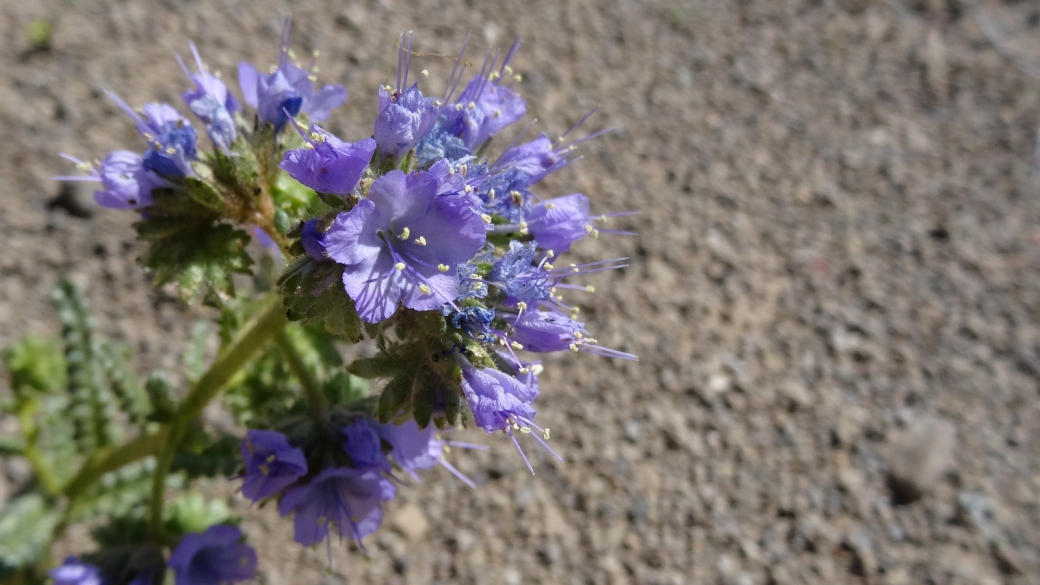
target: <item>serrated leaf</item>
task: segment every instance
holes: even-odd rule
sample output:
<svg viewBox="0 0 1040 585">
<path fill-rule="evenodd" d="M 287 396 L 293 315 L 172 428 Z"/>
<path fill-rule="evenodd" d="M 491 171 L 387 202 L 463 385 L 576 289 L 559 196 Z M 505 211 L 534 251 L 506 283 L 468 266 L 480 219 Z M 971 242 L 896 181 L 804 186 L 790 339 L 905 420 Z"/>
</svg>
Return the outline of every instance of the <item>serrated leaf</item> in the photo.
<svg viewBox="0 0 1040 585">
<path fill-rule="evenodd" d="M 406 370 L 411 367 L 408 361 L 399 358 L 393 357 L 385 353 L 379 353 L 374 356 L 367 358 L 359 358 L 347 366 L 347 371 L 356 376 L 366 379 L 392 377 Z"/>
<path fill-rule="evenodd" d="M 399 414 L 408 412 L 411 405 L 413 378 L 411 372 L 394 377 L 382 391 L 379 398 L 378 409 L 378 418 L 381 423 L 388 423 L 396 418 Z"/>
<path fill-rule="evenodd" d="M 154 273 L 156 284 L 177 283 L 182 300 L 188 301 L 198 298 L 204 290 L 220 298 L 234 296 L 232 273 L 249 273 L 252 260 L 244 250 L 250 238 L 246 233 L 220 221 L 220 216 L 192 199 L 170 189 L 157 189 L 152 192 L 155 203 L 141 221 L 134 224 L 140 239 L 149 243 L 149 247 L 141 259 L 142 265 Z"/>
<path fill-rule="evenodd" d="M 230 435 L 226 435 L 205 445 L 188 446 L 176 454 L 172 463 L 171 470 L 185 473 L 189 478 L 204 477 L 214 477 L 219 474 L 230 478 L 239 466 L 239 447 L 241 439 Z"/>
<path fill-rule="evenodd" d="M 333 405 L 343 405 L 362 400 L 367 396 L 368 384 L 366 380 L 342 371 L 334 373 L 323 385 L 323 390 L 326 396 Z"/>
<path fill-rule="evenodd" d="M 171 419 L 176 407 L 176 403 L 173 397 L 172 387 L 166 373 L 161 370 L 154 370 L 150 375 L 146 383 L 145 388 L 150 404 L 150 412 L 149 420 L 161 423 L 166 423 Z"/>
<path fill-rule="evenodd" d="M 207 364 L 207 344 L 210 330 L 210 326 L 209 322 L 200 320 L 195 322 L 192 327 L 189 337 L 188 344 L 183 358 L 189 382 L 194 383 L 205 373 Z"/>
<path fill-rule="evenodd" d="M 225 500 L 221 498 L 216 498 L 206 501 L 200 493 L 191 491 L 184 494 L 172 504 L 169 517 L 164 525 L 165 531 L 172 536 L 181 536 L 189 533 L 202 532 L 212 525 L 222 523 L 230 519 L 230 512 Z"/>
<path fill-rule="evenodd" d="M 36 393 L 53 393 L 65 388 L 67 379 L 66 362 L 60 344 L 53 340 L 27 336 L 4 349 L 2 356 L 3 363 L 9 374 L 10 386 L 16 398 L 27 398 Z"/>
<path fill-rule="evenodd" d="M 320 323 L 329 333 L 353 343 L 360 341 L 362 322 L 356 311 L 354 303 L 346 293 L 342 285 L 342 273 L 343 267 L 333 262 L 318 262 L 308 259 L 297 262 L 286 271 L 279 283 L 282 291 L 289 320 Z"/>
<path fill-rule="evenodd" d="M 143 509 L 148 499 L 154 466 L 154 459 L 149 458 L 126 466 L 118 470 L 105 474 L 91 490 L 77 502 L 70 514 L 70 522 L 86 522 L 99 517 L 114 517 L 127 515 Z M 182 485 L 180 478 L 167 483 L 178 487 Z"/>
<path fill-rule="evenodd" d="M 185 189 L 190 197 L 199 204 L 218 213 L 222 213 L 225 207 L 224 200 L 215 188 L 206 182 L 193 177 L 186 177 L 184 180 Z"/>
<path fill-rule="evenodd" d="M 46 554 L 49 547 L 53 531 L 62 518 L 60 512 L 49 504 L 44 497 L 36 493 L 28 493 L 8 502 L 0 512 L 0 564 L 13 569 L 36 562 Z"/>
<path fill-rule="evenodd" d="M 140 383 L 127 362 L 127 350 L 109 341 L 102 341 L 99 347 L 102 364 L 111 389 L 118 399 L 122 410 L 132 423 L 140 427 L 145 424 L 152 409 L 148 394 Z"/>
</svg>

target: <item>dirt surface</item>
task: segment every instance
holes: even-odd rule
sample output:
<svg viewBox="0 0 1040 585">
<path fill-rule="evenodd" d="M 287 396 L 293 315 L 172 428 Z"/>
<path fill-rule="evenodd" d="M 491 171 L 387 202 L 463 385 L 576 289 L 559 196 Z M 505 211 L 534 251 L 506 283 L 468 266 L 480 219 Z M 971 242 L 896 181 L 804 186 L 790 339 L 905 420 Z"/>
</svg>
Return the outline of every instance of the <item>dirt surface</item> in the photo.
<svg viewBox="0 0 1040 585">
<path fill-rule="evenodd" d="M 539 415 L 567 462 L 561 465 L 532 449 L 538 474 L 532 478 L 505 439 L 468 430 L 462 437 L 494 446 L 490 454 L 454 452 L 451 460 L 480 484 L 473 492 L 439 469 L 389 503 L 384 529 L 366 541 L 369 559 L 334 542 L 330 571 L 325 550 L 293 545 L 289 521 L 236 504 L 261 555 L 261 583 L 518 583 L 949 584 L 1040 583 L 1040 271 L 1040 191 L 1032 161 L 1040 111 L 1040 9 L 1033 0 L 986 2 L 976 11 L 962 0 L 721 0 L 469 2 L 452 0 L 312 2 L 5 0 L 0 5 L 0 234 L 0 341 L 57 330 L 46 294 L 61 273 L 86 286 L 104 331 L 134 345 L 139 371 L 178 364 L 187 328 L 200 313 L 154 291 L 135 262 L 130 215 L 97 209 L 85 184 L 63 192 L 48 176 L 69 171 L 58 151 L 93 159 L 118 146 L 143 147 L 126 117 L 100 93 L 110 87 L 136 105 L 155 98 L 174 102 L 186 81 L 172 57 L 193 39 L 209 64 L 231 77 L 238 59 L 268 64 L 275 58 L 280 14 L 292 13 L 297 50 L 321 48 L 321 80 L 346 84 L 352 95 L 328 126 L 348 141 L 368 135 L 375 110 L 374 87 L 393 79 L 395 32 L 414 28 L 418 52 L 451 55 L 472 30 L 471 57 L 520 35 L 526 42 L 515 62 L 536 128 L 557 134 L 598 103 L 590 130 L 613 126 L 617 131 L 584 147 L 585 160 L 549 180 L 548 195 L 587 192 L 596 211 L 642 210 L 628 222 L 640 238 L 606 237 L 577 246 L 581 260 L 631 255 L 632 267 L 598 277 L 584 316 L 602 343 L 641 355 L 639 363 L 612 362 L 586 355 L 553 356 L 547 364 Z M 32 51 L 25 30 L 38 17 L 55 23 L 51 49 Z M 451 63 L 429 56 L 415 66 L 431 70 L 428 87 L 439 92 Z M 24 464 L 5 461 L 0 499 L 24 480 Z"/>
</svg>

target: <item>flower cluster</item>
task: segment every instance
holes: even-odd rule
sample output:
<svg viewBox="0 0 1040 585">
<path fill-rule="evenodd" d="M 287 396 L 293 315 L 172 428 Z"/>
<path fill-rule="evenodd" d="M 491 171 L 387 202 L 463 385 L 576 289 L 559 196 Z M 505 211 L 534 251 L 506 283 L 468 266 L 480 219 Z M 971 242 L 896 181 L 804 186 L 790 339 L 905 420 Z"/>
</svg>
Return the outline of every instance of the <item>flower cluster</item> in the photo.
<svg viewBox="0 0 1040 585">
<path fill-rule="evenodd" d="M 139 210 L 138 234 L 153 245 L 142 261 L 163 282 L 192 287 L 209 282 L 208 303 L 222 307 L 227 323 L 236 322 L 231 272 L 248 272 L 252 259 L 243 251 L 249 232 L 286 264 L 277 285 L 286 316 L 345 342 L 373 339 L 370 349 L 345 369 L 356 379 L 385 380 L 377 397 L 339 392 L 345 372 L 314 374 L 308 361 L 292 354 L 293 337 L 285 333 L 277 340 L 303 395 L 280 412 L 262 403 L 256 410 L 281 414 L 244 421 L 250 428 L 240 445 L 242 494 L 252 502 L 275 501 L 282 516 L 292 516 L 295 540 L 306 547 L 343 536 L 359 543 L 381 525 L 384 507 L 407 476 L 419 482 L 419 471 L 439 464 L 471 488 L 476 485 L 444 458 L 452 447 L 487 448 L 443 439 L 437 432 L 468 424 L 507 436 L 532 474 L 534 469 L 518 440 L 528 434 L 558 460 L 564 461 L 549 445 L 550 431 L 535 422 L 541 364 L 535 353 L 576 352 L 633 360 L 634 355 L 600 345 L 562 295 L 566 291 L 595 292 L 576 278 L 625 267 L 625 257 L 579 264 L 562 259 L 579 240 L 605 233 L 629 234 L 602 225 L 623 213 L 593 215 L 584 193 L 546 199 L 536 194 L 541 181 L 577 160 L 576 147 L 602 133 L 573 138 L 591 112 L 554 140 L 545 134 L 525 140 L 529 125 L 494 155 L 493 141 L 523 119 L 528 109 L 511 64 L 521 44 L 516 40 L 504 54 L 487 52 L 479 69 L 468 79 L 464 44 L 441 94 L 428 97 L 411 77 L 412 37 L 399 36 L 397 83 L 377 88 L 375 125 L 358 140 L 346 141 L 317 125 L 348 98 L 343 86 L 315 86 L 315 66 L 301 67 L 290 50 L 286 20 L 277 64 L 266 73 L 246 62 L 238 66 L 241 102 L 204 63 L 193 45 L 195 72 L 178 59 L 193 86 L 182 94 L 185 105 L 204 129 L 213 149 L 201 150 L 193 124 L 169 104 L 148 103 L 138 112 L 111 91 L 108 96 L 131 117 L 148 146 L 143 152 L 119 150 L 89 165 L 65 154 L 88 174 L 58 179 L 101 181 L 95 200 L 104 207 Z M 58 583 L 146 583 L 161 578 L 168 566 L 179 585 L 235 582 L 253 577 L 257 558 L 238 529 L 221 520 L 205 530 L 183 535 L 165 565 L 156 562 L 154 544 L 144 568 L 112 578 L 106 567 L 72 557 L 50 573 Z"/>
</svg>

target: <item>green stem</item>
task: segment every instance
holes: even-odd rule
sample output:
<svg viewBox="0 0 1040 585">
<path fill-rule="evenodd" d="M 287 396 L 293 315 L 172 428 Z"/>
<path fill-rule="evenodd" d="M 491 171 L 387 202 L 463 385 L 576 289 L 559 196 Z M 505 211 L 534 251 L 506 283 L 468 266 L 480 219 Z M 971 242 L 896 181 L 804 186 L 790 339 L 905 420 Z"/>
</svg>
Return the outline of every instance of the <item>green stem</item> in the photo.
<svg viewBox="0 0 1040 585">
<path fill-rule="evenodd" d="M 310 405 L 313 413 L 319 420 L 323 420 L 329 404 L 321 385 L 311 370 L 304 361 L 295 344 L 284 328 L 276 334 L 275 341 L 287 360 L 292 371 L 299 381 Z"/>
<path fill-rule="evenodd" d="M 24 401 L 18 409 L 19 426 L 25 439 L 24 444 L 20 454 L 27 458 L 36 476 L 39 480 L 45 492 L 51 495 L 59 493 L 61 485 L 50 466 L 37 447 L 37 441 L 40 430 L 35 424 L 33 415 L 37 407 L 36 401 Z"/>
<path fill-rule="evenodd" d="M 287 321 L 279 297 L 272 296 L 265 307 L 251 323 L 247 324 L 239 335 L 227 347 L 181 402 L 169 425 L 168 437 L 157 459 L 156 466 L 152 479 L 149 515 L 149 537 L 159 539 L 162 534 L 165 483 L 177 448 L 191 421 L 200 416 L 206 406 L 235 374 L 274 336 L 281 332 Z"/>
</svg>

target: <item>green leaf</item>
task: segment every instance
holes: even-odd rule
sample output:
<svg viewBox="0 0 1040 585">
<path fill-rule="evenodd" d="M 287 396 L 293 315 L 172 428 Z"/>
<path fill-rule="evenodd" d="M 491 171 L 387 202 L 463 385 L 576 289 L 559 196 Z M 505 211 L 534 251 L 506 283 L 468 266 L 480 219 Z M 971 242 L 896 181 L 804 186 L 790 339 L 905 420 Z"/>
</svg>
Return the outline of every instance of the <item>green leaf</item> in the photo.
<svg viewBox="0 0 1040 585">
<path fill-rule="evenodd" d="M 103 368 L 99 354 L 99 343 L 93 339 L 94 321 L 90 316 L 86 301 L 81 291 L 70 280 L 62 279 L 53 289 L 51 298 L 63 327 L 63 335 L 70 401 L 67 408 L 67 413 L 73 425 L 76 440 L 82 453 L 86 454 L 112 443 L 118 438 L 119 426 L 112 424 L 117 408 L 115 397 L 103 384 Z"/>
<path fill-rule="evenodd" d="M 200 320 L 195 322 L 192 327 L 184 357 L 184 362 L 188 379 L 192 383 L 196 382 L 205 373 L 207 364 L 207 345 L 210 328 L 209 322 Z"/>
<path fill-rule="evenodd" d="M 366 380 L 342 371 L 334 373 L 323 385 L 323 390 L 330 403 L 338 405 L 343 405 L 362 400 L 367 396 L 368 384 Z"/>
<path fill-rule="evenodd" d="M 184 179 L 185 188 L 188 194 L 194 201 L 207 208 L 212 210 L 217 213 L 223 213 L 225 209 L 225 204 L 224 200 L 214 187 L 207 183 L 196 178 L 190 177 Z"/>
<path fill-rule="evenodd" d="M 94 539 L 103 549 L 113 549 L 117 547 L 134 545 L 147 541 L 147 521 L 143 512 L 111 518 L 108 523 L 96 527 L 90 532 Z"/>
<path fill-rule="evenodd" d="M 144 509 L 149 496 L 151 481 L 155 463 L 153 457 L 141 461 L 135 462 L 115 471 L 103 475 L 97 484 L 83 497 L 77 502 L 68 515 L 71 522 L 86 522 L 99 517 L 116 517 L 131 514 Z M 182 487 L 183 481 L 179 478 L 166 482 L 173 487 Z"/>
<path fill-rule="evenodd" d="M 126 349 L 106 340 L 101 342 L 99 346 L 101 361 L 112 390 L 118 399 L 122 410 L 127 416 L 131 423 L 140 427 L 145 424 L 152 410 L 148 394 L 140 383 L 127 362 L 128 354 Z"/>
<path fill-rule="evenodd" d="M 0 512 L 0 565 L 12 569 L 33 563 L 41 559 L 46 554 L 50 544 L 53 531 L 60 521 L 61 513 L 53 507 L 39 493 L 28 493 L 8 502 Z"/>
<path fill-rule="evenodd" d="M 411 372 L 397 376 L 392 379 L 383 390 L 379 398 L 378 409 L 378 418 L 381 423 L 387 423 L 393 420 L 400 414 L 409 411 L 412 394 L 413 378 Z"/>
<path fill-rule="evenodd" d="M 149 243 L 149 247 L 141 259 L 142 266 L 154 273 L 156 284 L 177 283 L 182 301 L 196 300 L 204 291 L 211 303 L 234 296 L 233 273 L 248 273 L 252 262 L 245 249 L 250 237 L 244 232 L 222 222 L 220 216 L 213 211 L 181 193 L 168 189 L 155 189 L 152 194 L 155 202 L 144 219 L 134 225 L 140 239 Z"/>
<path fill-rule="evenodd" d="M 239 447 L 241 439 L 230 435 L 226 435 L 214 441 L 204 441 L 199 444 L 181 446 L 183 450 L 175 454 L 170 471 L 183 472 L 191 478 L 203 476 L 208 477 L 214 477 L 219 474 L 230 478 L 236 471 L 240 462 Z M 205 433 L 199 432 L 195 436 L 205 436 Z"/>
<path fill-rule="evenodd" d="M 318 262 L 306 257 L 297 262 L 286 271 L 279 283 L 282 291 L 289 320 L 320 323 L 330 333 L 352 343 L 360 342 L 362 322 L 356 311 L 353 300 L 347 295 L 342 284 L 342 266 L 332 262 Z"/>
<path fill-rule="evenodd" d="M 222 523 L 231 519 L 230 512 L 225 500 L 221 498 L 215 498 L 207 502 L 199 492 L 190 491 L 184 494 L 177 500 L 172 505 L 169 517 L 164 525 L 165 531 L 173 536 L 181 536 L 189 533 L 202 532 L 212 525 Z"/>
<path fill-rule="evenodd" d="M 172 387 L 166 373 L 161 370 L 155 370 L 150 375 L 146 383 L 145 388 L 150 404 L 150 411 L 149 420 L 160 423 L 165 423 L 170 421 L 176 409 L 176 403 L 173 397 Z"/>
<path fill-rule="evenodd" d="M 405 371 L 411 367 L 408 361 L 400 358 L 396 358 L 381 352 L 370 358 L 361 358 L 354 361 L 347 367 L 347 371 L 354 375 L 365 379 L 369 379 L 385 377 L 391 377 Z"/>
<path fill-rule="evenodd" d="M 67 376 L 65 359 L 59 344 L 53 340 L 28 336 L 7 347 L 2 354 L 2 361 L 9 373 L 11 389 L 17 398 L 27 398 L 35 393 L 52 393 L 65 389 Z"/>
</svg>

